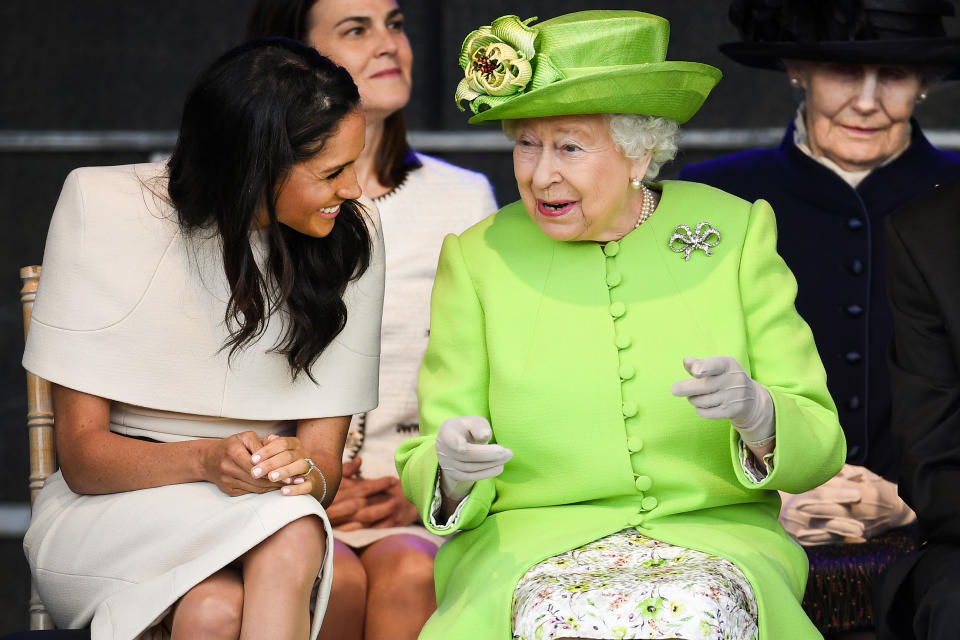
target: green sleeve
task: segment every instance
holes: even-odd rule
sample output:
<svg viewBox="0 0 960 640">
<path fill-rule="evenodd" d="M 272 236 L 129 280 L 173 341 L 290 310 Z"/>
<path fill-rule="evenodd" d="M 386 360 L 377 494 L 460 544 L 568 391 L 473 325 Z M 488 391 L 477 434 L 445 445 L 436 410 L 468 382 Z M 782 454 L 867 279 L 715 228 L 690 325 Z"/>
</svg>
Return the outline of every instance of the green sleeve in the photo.
<svg viewBox="0 0 960 640">
<path fill-rule="evenodd" d="M 731 428 L 731 456 L 740 482 L 750 488 L 777 489 L 792 493 L 801 493 L 821 484 L 840 471 L 846 455 L 846 444 L 834 404 L 826 385 L 826 375 L 809 327 L 797 312 L 794 305 L 797 289 L 796 280 L 776 250 L 776 223 L 772 209 L 766 201 L 759 200 L 752 205 L 743 245 L 739 273 L 739 289 L 746 328 L 749 363 L 742 363 L 750 375 L 771 393 L 776 417 L 776 446 L 773 470 L 761 483 L 755 483 L 744 474 L 740 461 L 737 432 Z"/>
<path fill-rule="evenodd" d="M 397 451 L 396 462 L 405 494 L 417 507 L 422 520 L 431 531 L 439 535 L 449 534 L 458 529 L 470 529 L 479 526 L 486 516 L 495 497 L 494 479 L 483 480 L 474 485 L 455 527 L 439 530 L 430 525 L 430 510 L 433 500 L 438 467 L 435 445 L 436 434 L 443 421 L 451 417 L 478 416 L 490 419 L 488 403 L 489 373 L 484 327 L 483 310 L 464 258 L 459 238 L 451 234 L 444 239 L 431 300 L 430 338 L 418 380 L 418 392 L 420 419 L 420 436 L 404 442 Z"/>
</svg>

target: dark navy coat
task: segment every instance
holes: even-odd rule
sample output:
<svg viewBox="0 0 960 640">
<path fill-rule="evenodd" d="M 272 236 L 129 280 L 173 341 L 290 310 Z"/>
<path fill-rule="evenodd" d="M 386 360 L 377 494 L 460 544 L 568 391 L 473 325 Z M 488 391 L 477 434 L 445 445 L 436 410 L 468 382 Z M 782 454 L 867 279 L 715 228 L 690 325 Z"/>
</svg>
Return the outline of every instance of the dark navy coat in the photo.
<svg viewBox="0 0 960 640">
<path fill-rule="evenodd" d="M 960 176 L 960 154 L 941 151 L 931 146 L 914 120 L 912 144 L 899 158 L 869 174 L 855 190 L 829 169 L 802 153 L 793 142 L 794 130 L 792 122 L 778 148 L 745 151 L 683 168 L 679 178 L 709 184 L 750 201 L 763 198 L 771 203 L 777 218 L 779 251 L 796 276 L 799 288 L 796 306 L 813 331 L 848 443 L 848 463 L 863 465 L 895 482 L 897 477 L 895 450 L 890 435 L 890 385 L 886 359 L 892 334 L 891 314 L 886 300 L 883 219 L 894 210 L 941 184 Z"/>
</svg>

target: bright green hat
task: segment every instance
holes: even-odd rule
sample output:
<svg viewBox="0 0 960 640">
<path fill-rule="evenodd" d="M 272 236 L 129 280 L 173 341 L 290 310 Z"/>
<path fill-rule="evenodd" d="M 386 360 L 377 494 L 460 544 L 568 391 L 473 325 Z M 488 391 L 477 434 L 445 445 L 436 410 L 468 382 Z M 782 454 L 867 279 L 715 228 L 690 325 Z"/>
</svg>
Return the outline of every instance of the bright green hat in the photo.
<svg viewBox="0 0 960 640">
<path fill-rule="evenodd" d="M 465 74 L 456 91 L 456 103 L 464 111 L 461 101 L 466 100 L 474 114 L 469 123 L 548 116 L 605 113 L 627 113 L 668 117 L 683 124 L 694 115 L 723 74 L 717 69 L 706 64 L 665 60 L 669 31 L 669 21 L 654 15 L 640 12 L 595 10 L 571 13 L 530 26 L 536 17 L 521 21 L 516 15 L 504 16 L 469 34 L 464 41 L 459 62 Z"/>
</svg>

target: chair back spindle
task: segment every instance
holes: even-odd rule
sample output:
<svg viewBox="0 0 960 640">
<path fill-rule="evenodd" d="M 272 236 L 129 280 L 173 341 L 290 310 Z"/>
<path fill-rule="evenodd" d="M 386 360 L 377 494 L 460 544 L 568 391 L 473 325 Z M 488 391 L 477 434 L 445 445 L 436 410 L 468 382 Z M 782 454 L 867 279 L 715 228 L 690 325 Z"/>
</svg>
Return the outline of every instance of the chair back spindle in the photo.
<svg viewBox="0 0 960 640">
<path fill-rule="evenodd" d="M 42 488 L 46 478 L 56 470 L 56 462 L 54 436 L 54 420 L 50 382 L 27 371 L 27 423 L 30 450 L 29 454 L 30 462 L 29 483 L 31 506 Z M 41 266 L 29 266 L 19 269 L 22 286 L 20 293 L 23 314 L 24 338 L 28 334 L 34 301 L 41 272 Z M 55 627 L 37 592 L 35 582 L 31 579 L 31 596 L 29 606 L 30 630 L 47 630 Z"/>
</svg>

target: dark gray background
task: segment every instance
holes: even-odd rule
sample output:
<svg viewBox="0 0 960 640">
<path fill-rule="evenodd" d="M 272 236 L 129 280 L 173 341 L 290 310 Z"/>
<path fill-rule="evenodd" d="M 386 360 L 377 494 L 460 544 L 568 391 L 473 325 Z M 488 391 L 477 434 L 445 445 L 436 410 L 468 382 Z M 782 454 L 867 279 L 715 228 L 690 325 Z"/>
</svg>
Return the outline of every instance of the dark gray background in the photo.
<svg viewBox="0 0 960 640">
<path fill-rule="evenodd" d="M 240 41 L 251 0 L 46 0 L 3 0 L 0 4 L 0 131 L 115 130 L 169 131 L 176 128 L 184 92 L 197 73 L 219 53 Z M 700 61 L 718 66 L 726 75 L 699 114 L 686 126 L 691 129 L 784 127 L 796 106 L 783 74 L 740 68 L 716 52 L 717 43 L 735 39 L 735 32 L 726 19 L 726 3 L 721 0 L 660 0 L 598 3 L 587 0 L 484 0 L 406 0 L 402 5 L 415 55 L 413 99 L 406 112 L 411 131 L 467 129 L 466 116 L 455 108 L 452 95 L 461 73 L 456 60 L 463 37 L 471 30 L 500 15 L 514 13 L 546 19 L 569 11 L 598 8 L 639 9 L 665 16 L 673 22 L 669 59 Z M 19 364 L 23 346 L 17 275 L 19 266 L 40 263 L 47 224 L 65 175 L 76 166 L 130 163 L 149 159 L 149 151 L 51 152 L 0 151 L 0 215 L 5 223 L 0 245 L 0 460 L 6 481 L 0 484 L 0 503 L 26 503 L 27 449 L 23 371 Z M 0 538 L 0 556 L 7 571 L 0 585 L 0 633 L 25 628 L 27 579 L 19 538 Z M 517 197 L 508 153 L 460 153 L 444 155 L 449 161 L 487 173 L 494 182 L 499 202 L 506 203 Z M 936 88 L 917 114 L 927 129 L 959 129 L 960 87 L 943 85 Z M 683 148 L 676 162 L 663 170 L 663 177 L 672 177 L 684 163 L 704 159 L 726 151 Z"/>
</svg>

